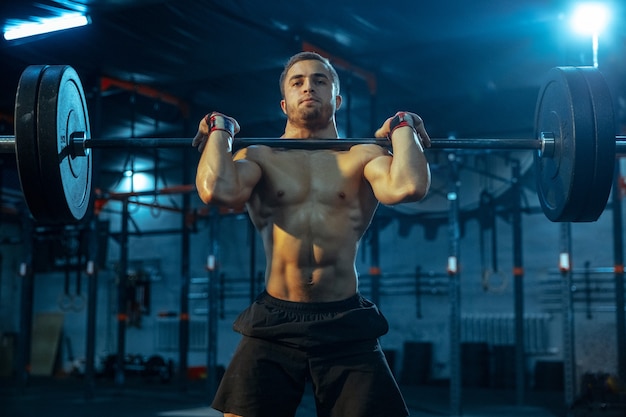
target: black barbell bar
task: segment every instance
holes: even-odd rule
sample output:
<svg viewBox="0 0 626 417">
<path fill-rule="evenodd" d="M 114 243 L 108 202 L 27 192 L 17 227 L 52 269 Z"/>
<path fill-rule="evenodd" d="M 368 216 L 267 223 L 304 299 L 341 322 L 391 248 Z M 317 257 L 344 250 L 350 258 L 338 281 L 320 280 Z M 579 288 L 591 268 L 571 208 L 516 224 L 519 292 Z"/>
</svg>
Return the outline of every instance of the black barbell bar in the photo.
<svg viewBox="0 0 626 417">
<path fill-rule="evenodd" d="M 552 135 L 548 133 L 542 133 L 540 139 L 454 138 L 443 139 L 439 138 L 431 138 L 431 149 L 462 149 L 507 150 L 535 150 L 549 154 L 554 146 L 554 140 Z M 233 151 L 254 145 L 263 145 L 276 148 L 311 150 L 327 149 L 340 150 L 346 150 L 355 145 L 364 144 L 374 144 L 388 148 L 392 147 L 390 141 L 384 138 L 323 139 L 258 138 L 236 138 L 233 142 Z M 79 131 L 70 140 L 70 145 L 74 154 L 84 156 L 87 149 L 129 149 L 152 148 L 182 148 L 190 146 L 190 138 L 142 138 L 84 139 Z M 0 153 L 15 153 L 15 136 L 7 135 L 0 135 Z M 615 139 L 616 143 L 616 153 L 621 154 L 626 153 L 626 135 L 617 135 Z"/>
<path fill-rule="evenodd" d="M 323 149 L 342 150 L 348 149 L 355 145 L 364 144 L 375 144 L 387 148 L 391 147 L 390 140 L 383 138 L 320 139 L 270 138 L 236 138 L 233 142 L 233 150 L 237 150 L 254 145 L 262 145 L 277 148 L 292 149 L 315 150 Z M 431 139 L 433 149 L 480 149 L 543 150 L 545 142 L 541 140 L 515 139 Z M 116 140 L 98 139 L 86 139 L 83 143 L 83 148 L 116 148 L 169 147 L 173 148 L 190 146 L 190 139 L 169 138 L 161 139 L 157 138 L 120 139 Z M 80 140 L 75 145 L 80 147 Z"/>
<path fill-rule="evenodd" d="M 310 150 L 328 149 L 333 150 L 346 150 L 356 145 L 365 144 L 373 144 L 388 148 L 392 148 L 389 140 L 385 138 L 318 139 L 314 138 L 307 139 L 285 138 L 236 138 L 233 142 L 233 151 L 254 145 L 262 145 L 274 148 Z M 499 149 L 522 150 L 542 150 L 547 146 L 553 145 L 554 141 L 549 139 L 544 140 L 522 139 L 431 139 L 431 148 L 436 149 Z M 114 149 L 127 147 L 128 148 L 173 148 L 190 146 L 190 140 L 181 138 L 137 138 L 133 139 L 85 139 L 81 144 L 81 140 L 74 140 L 76 152 L 80 154 L 80 148 L 109 148 Z"/>
</svg>

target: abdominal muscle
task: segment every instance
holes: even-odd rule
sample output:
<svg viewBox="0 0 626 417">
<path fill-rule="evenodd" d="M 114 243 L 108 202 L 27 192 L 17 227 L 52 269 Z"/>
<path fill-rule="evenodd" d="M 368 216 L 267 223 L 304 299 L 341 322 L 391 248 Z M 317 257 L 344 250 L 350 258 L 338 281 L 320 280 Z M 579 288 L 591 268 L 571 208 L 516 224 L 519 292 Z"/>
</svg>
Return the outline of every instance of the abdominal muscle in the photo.
<svg viewBox="0 0 626 417">
<path fill-rule="evenodd" d="M 349 210 L 345 207 L 338 210 L 320 210 L 310 211 L 299 208 L 298 214 L 287 216 L 290 220 L 283 228 L 274 223 L 263 233 L 265 249 L 268 254 L 266 278 L 266 289 L 270 295 L 281 299 L 298 302 L 325 302 L 342 300 L 354 295 L 357 290 L 357 276 L 354 264 L 359 239 L 362 233 L 361 223 L 355 224 L 348 214 Z"/>
</svg>

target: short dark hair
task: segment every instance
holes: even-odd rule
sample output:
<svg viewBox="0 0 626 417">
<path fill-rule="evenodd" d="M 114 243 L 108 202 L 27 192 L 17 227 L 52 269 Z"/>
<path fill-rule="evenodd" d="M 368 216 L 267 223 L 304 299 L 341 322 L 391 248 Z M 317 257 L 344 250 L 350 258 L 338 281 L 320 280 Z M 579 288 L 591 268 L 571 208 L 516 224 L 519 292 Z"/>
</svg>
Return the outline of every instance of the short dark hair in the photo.
<svg viewBox="0 0 626 417">
<path fill-rule="evenodd" d="M 339 94 L 340 88 L 340 83 L 338 74 L 328 59 L 315 52 L 304 51 L 296 54 L 291 57 L 286 64 L 280 76 L 279 82 L 280 86 L 281 95 L 284 99 L 285 94 L 284 83 L 287 73 L 292 66 L 298 62 L 308 60 L 316 60 L 322 62 L 326 67 L 330 73 L 332 82 L 336 89 L 337 94 Z"/>
</svg>

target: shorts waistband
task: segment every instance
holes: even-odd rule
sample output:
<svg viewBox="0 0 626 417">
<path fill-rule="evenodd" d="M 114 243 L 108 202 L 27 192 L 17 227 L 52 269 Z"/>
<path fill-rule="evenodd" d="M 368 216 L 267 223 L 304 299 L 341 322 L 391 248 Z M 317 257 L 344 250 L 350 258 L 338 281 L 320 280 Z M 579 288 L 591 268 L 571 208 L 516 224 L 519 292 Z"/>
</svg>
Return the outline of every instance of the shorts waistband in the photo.
<svg viewBox="0 0 626 417">
<path fill-rule="evenodd" d="M 296 302 L 279 299 L 271 295 L 266 291 L 264 291 L 257 297 L 256 302 L 266 303 L 267 304 L 287 311 L 308 312 L 316 313 L 319 312 L 328 312 L 343 311 L 364 306 L 364 299 L 359 292 L 343 300 L 324 302 Z"/>
</svg>

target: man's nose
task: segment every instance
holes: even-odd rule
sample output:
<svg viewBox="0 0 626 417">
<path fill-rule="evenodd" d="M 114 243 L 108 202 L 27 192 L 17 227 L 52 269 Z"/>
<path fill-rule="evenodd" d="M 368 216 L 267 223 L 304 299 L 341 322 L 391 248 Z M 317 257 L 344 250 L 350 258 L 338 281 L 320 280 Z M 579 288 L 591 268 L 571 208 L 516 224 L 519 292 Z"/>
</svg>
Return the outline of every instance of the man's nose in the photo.
<svg viewBox="0 0 626 417">
<path fill-rule="evenodd" d="M 304 91 L 313 91 L 314 89 L 313 81 L 309 78 L 305 78 L 304 82 L 303 83 L 303 87 Z"/>
</svg>

